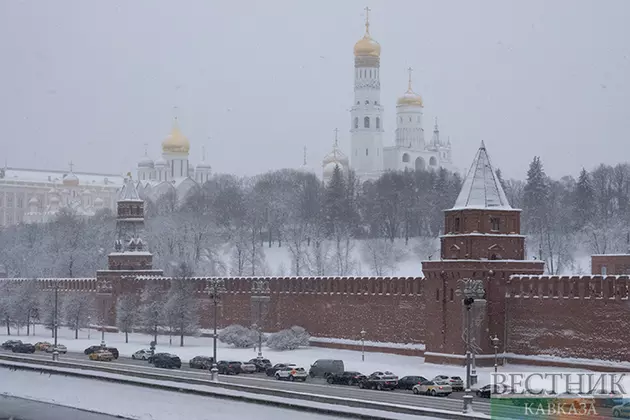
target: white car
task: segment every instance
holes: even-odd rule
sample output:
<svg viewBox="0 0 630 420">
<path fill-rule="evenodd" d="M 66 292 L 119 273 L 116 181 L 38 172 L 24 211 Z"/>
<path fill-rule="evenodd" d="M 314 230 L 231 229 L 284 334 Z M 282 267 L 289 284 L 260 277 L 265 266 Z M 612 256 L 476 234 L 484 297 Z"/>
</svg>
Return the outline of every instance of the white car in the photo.
<svg viewBox="0 0 630 420">
<path fill-rule="evenodd" d="M 276 371 L 275 375 L 276 379 L 281 380 L 285 380 L 294 381 L 298 380 L 301 381 L 305 381 L 308 376 L 308 372 L 304 368 L 298 367 L 285 367 Z"/>
<path fill-rule="evenodd" d="M 612 413 L 614 417 L 619 417 L 630 418 L 630 402 L 626 402 L 623 404 L 612 407 Z"/>
<path fill-rule="evenodd" d="M 414 394 L 422 394 L 434 396 L 447 396 L 451 394 L 453 390 L 450 384 L 442 383 L 438 383 L 434 381 L 426 381 L 414 386 L 412 390 Z"/>
<path fill-rule="evenodd" d="M 47 347 L 46 350 L 47 353 L 53 353 L 55 350 L 56 349 L 58 353 L 65 354 L 67 353 L 67 348 L 65 345 L 59 344 L 56 347 L 52 346 Z"/>
<path fill-rule="evenodd" d="M 450 385 L 454 391 L 464 391 L 464 384 L 462 378 L 458 376 L 439 375 L 432 379 L 432 380 L 437 383 Z"/>
<path fill-rule="evenodd" d="M 132 354 L 132 359 L 137 360 L 147 360 L 151 355 L 151 350 L 147 349 L 142 349 Z"/>
<path fill-rule="evenodd" d="M 247 362 L 243 362 L 241 365 L 241 372 L 246 373 L 255 373 L 257 370 L 257 368 L 255 364 Z"/>
</svg>

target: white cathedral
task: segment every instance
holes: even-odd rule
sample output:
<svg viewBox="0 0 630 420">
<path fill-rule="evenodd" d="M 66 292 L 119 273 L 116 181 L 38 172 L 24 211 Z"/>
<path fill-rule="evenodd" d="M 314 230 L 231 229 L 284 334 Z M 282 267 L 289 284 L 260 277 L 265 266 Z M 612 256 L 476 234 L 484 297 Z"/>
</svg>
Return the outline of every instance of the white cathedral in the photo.
<svg viewBox="0 0 630 420">
<path fill-rule="evenodd" d="M 397 100 L 396 125 L 394 145 L 386 145 L 383 138 L 384 128 L 383 113 L 384 109 L 380 99 L 380 58 L 381 48 L 378 42 L 371 37 L 369 19 L 366 14 L 365 34 L 354 46 L 354 103 L 350 110 L 351 118 L 350 159 L 340 149 L 336 137 L 333 149 L 322 161 L 324 182 L 329 180 L 336 166 L 346 173 L 351 167 L 361 181 L 375 180 L 384 172 L 390 170 L 419 170 L 443 168 L 453 170 L 450 141 L 445 142 L 441 139 L 436 119 L 433 133 L 430 140 L 426 141 L 423 126 L 423 101 L 421 96 L 413 91 L 410 68 L 407 91 Z"/>
</svg>

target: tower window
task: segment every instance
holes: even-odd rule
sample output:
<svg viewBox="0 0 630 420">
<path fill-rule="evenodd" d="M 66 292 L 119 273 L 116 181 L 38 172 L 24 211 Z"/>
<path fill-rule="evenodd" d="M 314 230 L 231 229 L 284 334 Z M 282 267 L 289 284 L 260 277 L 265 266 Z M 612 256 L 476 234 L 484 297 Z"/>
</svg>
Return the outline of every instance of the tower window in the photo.
<svg viewBox="0 0 630 420">
<path fill-rule="evenodd" d="M 458 217 L 457 216 L 454 220 L 454 230 L 455 232 L 459 232 L 460 230 L 460 218 Z"/>
<path fill-rule="evenodd" d="M 380 129 L 380 117 L 376 117 L 376 122 L 375 120 L 376 128 L 376 129 Z"/>
<path fill-rule="evenodd" d="M 369 76 L 371 79 L 372 75 L 372 71 L 370 68 Z"/>
<path fill-rule="evenodd" d="M 355 117 L 354 122 L 354 128 L 357 129 L 358 129 L 358 117 Z"/>
<path fill-rule="evenodd" d="M 365 103 L 367 105 L 369 105 L 369 100 L 366 100 Z"/>
<path fill-rule="evenodd" d="M 366 147 L 365 153 L 366 151 L 366 156 L 368 156 L 368 150 Z"/>
<path fill-rule="evenodd" d="M 370 118 L 366 116 L 365 118 L 364 116 L 364 128 L 370 128 Z"/>
<path fill-rule="evenodd" d="M 406 163 L 409 162 L 410 158 L 409 154 L 408 153 L 404 153 L 402 157 L 402 162 Z"/>
<path fill-rule="evenodd" d="M 439 301 L 440 297 L 440 293 L 439 289 L 436 289 L 436 301 Z"/>
<path fill-rule="evenodd" d="M 491 226 L 491 230 L 496 232 L 500 230 L 500 219 L 497 217 L 491 217 L 490 220 Z"/>
<path fill-rule="evenodd" d="M 454 291 L 451 287 L 450 292 L 450 301 L 452 302 L 454 299 Z"/>
<path fill-rule="evenodd" d="M 409 120 L 409 122 L 412 122 L 412 118 L 410 115 Z"/>
<path fill-rule="evenodd" d="M 360 105 L 360 101 L 356 101 L 358 102 L 355 104 Z"/>
</svg>

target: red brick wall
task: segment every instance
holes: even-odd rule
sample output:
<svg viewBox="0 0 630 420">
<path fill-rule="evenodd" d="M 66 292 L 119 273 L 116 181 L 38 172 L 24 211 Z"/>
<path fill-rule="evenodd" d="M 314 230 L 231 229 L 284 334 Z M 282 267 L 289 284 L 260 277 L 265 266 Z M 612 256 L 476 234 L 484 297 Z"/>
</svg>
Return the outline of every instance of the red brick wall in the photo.
<svg viewBox="0 0 630 420">
<path fill-rule="evenodd" d="M 602 267 L 606 267 L 606 275 L 625 275 L 630 274 L 630 254 L 626 254 L 624 255 L 593 255 L 591 258 L 591 270 L 593 275 L 602 275 Z"/>
<path fill-rule="evenodd" d="M 630 354 L 627 350 L 630 339 L 630 301 L 628 300 L 630 281 L 627 276 L 617 277 L 588 276 L 580 277 L 552 277 L 542 276 L 536 277 L 516 276 L 510 279 L 507 304 L 508 316 L 508 329 L 507 352 L 526 355 L 552 355 L 571 358 L 589 358 L 622 361 L 630 361 Z"/>
</svg>

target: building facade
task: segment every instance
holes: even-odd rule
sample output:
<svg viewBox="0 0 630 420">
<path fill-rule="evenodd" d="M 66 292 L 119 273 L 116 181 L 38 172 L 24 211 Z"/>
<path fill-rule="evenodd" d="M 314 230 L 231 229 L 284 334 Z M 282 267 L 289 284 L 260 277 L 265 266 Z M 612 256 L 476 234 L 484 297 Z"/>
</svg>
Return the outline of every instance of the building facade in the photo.
<svg viewBox="0 0 630 420">
<path fill-rule="evenodd" d="M 329 158 L 339 152 L 337 139 L 332 151 L 322 163 L 324 181 L 328 182 L 335 164 L 342 170 L 351 168 L 362 181 L 377 179 L 386 170 L 420 170 L 444 168 L 454 170 L 452 159 L 450 141 L 441 139 L 436 118 L 432 135 L 426 139 L 423 124 L 423 113 L 424 105 L 422 97 L 413 90 L 411 72 L 410 68 L 407 90 L 396 102 L 396 127 L 393 141 L 388 141 L 385 130 L 384 107 L 381 101 L 380 62 L 381 45 L 371 37 L 369 19 L 366 15 L 365 34 L 354 46 L 354 101 L 350 109 L 350 145 L 349 162 L 334 161 Z"/>
</svg>

